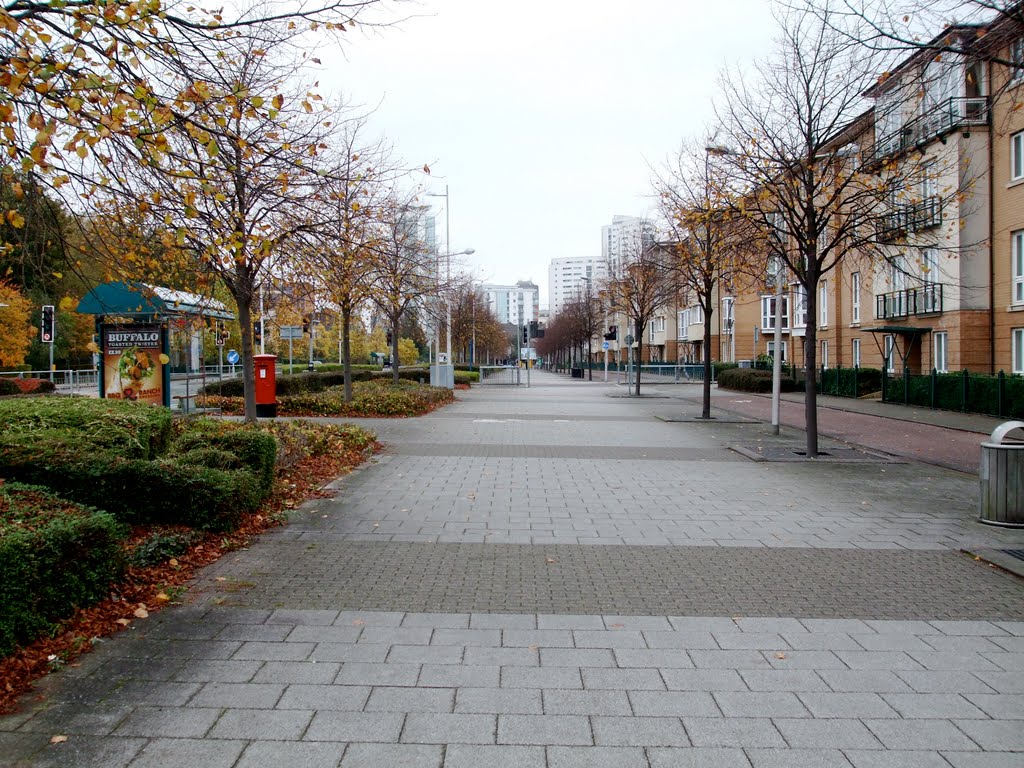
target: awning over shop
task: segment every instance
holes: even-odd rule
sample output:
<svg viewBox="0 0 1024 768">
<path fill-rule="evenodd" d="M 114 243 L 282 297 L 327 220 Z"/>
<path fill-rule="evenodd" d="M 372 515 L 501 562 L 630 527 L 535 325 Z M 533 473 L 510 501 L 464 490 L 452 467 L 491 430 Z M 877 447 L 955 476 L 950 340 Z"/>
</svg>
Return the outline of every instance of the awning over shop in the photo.
<svg viewBox="0 0 1024 768">
<path fill-rule="evenodd" d="M 227 310 L 223 303 L 215 299 L 179 290 L 133 282 L 112 282 L 96 286 L 80 302 L 77 309 L 78 313 L 117 317 L 128 317 L 138 319 L 151 319 L 187 316 L 198 316 L 223 320 L 232 320 L 235 316 Z"/>
</svg>

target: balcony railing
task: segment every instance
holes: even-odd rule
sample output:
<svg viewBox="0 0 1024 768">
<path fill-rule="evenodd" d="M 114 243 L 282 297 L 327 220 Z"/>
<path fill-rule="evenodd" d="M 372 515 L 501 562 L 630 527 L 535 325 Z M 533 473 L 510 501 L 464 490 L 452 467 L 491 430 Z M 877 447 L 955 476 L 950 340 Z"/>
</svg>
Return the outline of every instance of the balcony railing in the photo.
<svg viewBox="0 0 1024 768">
<path fill-rule="evenodd" d="M 928 283 L 923 286 L 896 291 L 876 296 L 876 319 L 902 318 L 910 316 L 941 313 L 943 309 L 943 283 Z"/>
<path fill-rule="evenodd" d="M 947 100 L 909 122 L 896 131 L 878 139 L 871 150 L 870 159 L 879 160 L 902 152 L 912 147 L 922 147 L 931 141 L 959 128 L 974 126 L 987 126 L 989 122 L 989 97 L 955 97 Z"/>
<path fill-rule="evenodd" d="M 894 240 L 909 233 L 923 231 L 941 225 L 943 218 L 943 204 L 941 198 L 932 196 L 919 202 L 906 204 L 899 207 L 876 220 L 876 233 L 879 240 L 888 241 Z"/>
</svg>

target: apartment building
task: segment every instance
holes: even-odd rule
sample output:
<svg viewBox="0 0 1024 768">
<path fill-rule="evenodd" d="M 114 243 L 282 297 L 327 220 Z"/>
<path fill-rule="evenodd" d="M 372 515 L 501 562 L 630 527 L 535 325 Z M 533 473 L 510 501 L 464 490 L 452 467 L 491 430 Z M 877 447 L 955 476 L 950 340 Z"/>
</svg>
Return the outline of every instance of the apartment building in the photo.
<svg viewBox="0 0 1024 768">
<path fill-rule="evenodd" d="M 539 300 L 539 287 L 531 281 L 520 281 L 513 285 L 503 285 L 485 284 L 480 287 L 485 294 L 488 307 L 500 323 L 507 324 L 519 325 L 538 320 L 540 311 Z"/>
<path fill-rule="evenodd" d="M 549 301 L 548 306 L 552 317 L 556 317 L 567 303 L 586 291 L 586 282 L 590 281 L 595 292 L 608 277 L 608 262 L 599 257 L 552 258 L 549 267 Z"/>
<path fill-rule="evenodd" d="M 817 298 L 817 362 L 823 366 L 908 368 L 911 372 L 968 370 L 1024 373 L 1024 109 L 1024 71 L 997 62 L 1024 60 L 1024 27 L 1006 18 L 993 25 L 954 26 L 944 30 L 935 40 L 955 39 L 961 55 L 923 50 L 909 56 L 866 94 L 873 106 L 847 132 L 854 137 L 861 166 L 877 163 L 878 174 L 902 174 L 906 183 L 894 185 L 883 209 L 873 221 L 876 245 L 868 252 L 850 251 L 822 281 Z M 719 303 L 720 359 L 750 359 L 774 352 L 775 287 L 772 279 L 745 285 L 734 296 L 724 295 Z M 782 354 L 787 363 L 803 365 L 808 300 L 799 284 L 789 281 L 781 304 Z"/>
</svg>

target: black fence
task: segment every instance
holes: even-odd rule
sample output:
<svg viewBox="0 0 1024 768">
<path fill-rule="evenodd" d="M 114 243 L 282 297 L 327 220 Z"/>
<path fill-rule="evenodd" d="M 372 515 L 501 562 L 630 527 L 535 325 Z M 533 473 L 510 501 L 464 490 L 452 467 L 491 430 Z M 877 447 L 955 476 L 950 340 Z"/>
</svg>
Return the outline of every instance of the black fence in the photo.
<svg viewBox="0 0 1024 768">
<path fill-rule="evenodd" d="M 913 375 L 906 371 L 901 375 L 887 375 L 882 378 L 882 398 L 884 402 L 897 403 L 939 409 L 982 414 L 1000 417 L 1024 417 L 1024 377 L 1013 375 L 1007 376 L 1002 370 L 995 376 L 973 373 L 966 370 L 958 373 L 937 373 L 934 369 L 929 375 Z"/>
</svg>

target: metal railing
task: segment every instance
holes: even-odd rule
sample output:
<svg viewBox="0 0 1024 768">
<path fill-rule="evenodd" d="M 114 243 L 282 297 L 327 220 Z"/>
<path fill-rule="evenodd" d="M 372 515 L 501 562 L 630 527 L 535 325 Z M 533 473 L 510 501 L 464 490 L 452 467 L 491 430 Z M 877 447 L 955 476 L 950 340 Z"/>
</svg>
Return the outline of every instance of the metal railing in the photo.
<svg viewBox="0 0 1024 768">
<path fill-rule="evenodd" d="M 480 379 L 479 383 L 482 385 L 511 385 L 515 386 L 521 384 L 521 369 L 514 366 L 479 366 Z"/>
<path fill-rule="evenodd" d="M 641 383 L 682 384 L 704 382 L 704 368 L 703 363 L 671 364 L 662 364 L 655 363 L 640 365 L 640 371 Z M 628 373 L 627 382 L 634 382 L 635 372 L 623 370 L 619 373 Z M 716 380 L 714 367 L 712 367 L 712 384 Z"/>
<path fill-rule="evenodd" d="M 95 390 L 98 385 L 97 371 L 94 367 L 86 369 L 43 370 L 29 371 L 0 371 L 0 376 L 8 378 L 30 378 L 51 380 L 59 391 L 73 394 L 84 393 L 90 390 Z"/>
<path fill-rule="evenodd" d="M 895 291 L 876 296 L 876 319 L 886 319 L 928 314 L 935 314 L 943 312 L 943 283 L 928 283 L 923 286 Z"/>
<path fill-rule="evenodd" d="M 910 233 L 923 231 L 941 225 L 943 218 L 943 202 L 938 196 L 931 196 L 924 200 L 899 206 L 894 210 L 884 214 L 876 221 L 876 234 L 879 240 L 892 240 Z"/>
<path fill-rule="evenodd" d="M 927 112 L 910 121 L 894 132 L 882 137 L 872 148 L 868 159 L 877 161 L 902 152 L 912 147 L 923 146 L 932 140 L 959 128 L 975 126 L 987 126 L 989 122 L 989 97 L 953 97 L 941 103 Z"/>
</svg>

